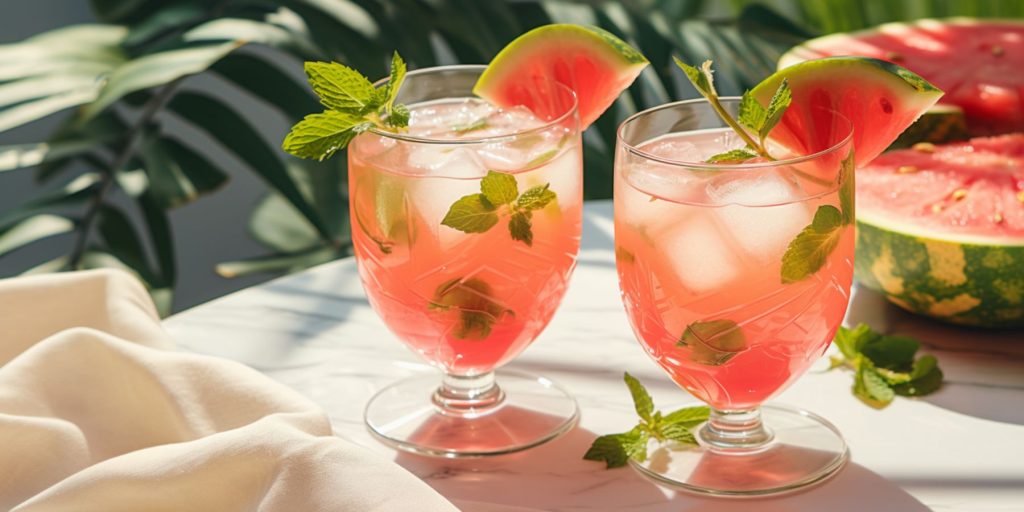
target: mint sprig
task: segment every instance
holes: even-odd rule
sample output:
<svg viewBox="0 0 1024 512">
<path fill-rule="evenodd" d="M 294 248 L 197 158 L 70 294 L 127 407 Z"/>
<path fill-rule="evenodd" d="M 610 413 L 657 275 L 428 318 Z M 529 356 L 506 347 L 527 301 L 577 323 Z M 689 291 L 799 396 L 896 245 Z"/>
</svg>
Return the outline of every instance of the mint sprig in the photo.
<svg viewBox="0 0 1024 512">
<path fill-rule="evenodd" d="M 687 444 L 697 444 L 692 429 L 708 420 L 709 408 L 705 406 L 687 407 L 664 415 L 659 411 L 655 410 L 653 400 L 644 386 L 627 372 L 624 378 L 633 400 L 635 409 L 640 420 L 636 426 L 624 433 L 605 435 L 596 438 L 583 457 L 585 460 L 602 461 L 606 463 L 606 469 L 624 466 L 630 459 L 642 462 L 646 460 L 648 444 L 652 438 L 662 442 L 671 441 Z"/>
<path fill-rule="evenodd" d="M 926 355 L 914 359 L 921 343 L 910 337 L 879 334 L 864 323 L 852 329 L 840 327 L 834 341 L 842 356 L 832 356 L 830 370 L 836 368 L 847 368 L 854 372 L 853 392 L 863 403 L 876 408 L 886 407 L 897 396 L 923 396 L 934 392 L 942 386 L 943 375 L 934 356 Z"/>
<path fill-rule="evenodd" d="M 748 90 L 742 96 L 739 108 L 738 119 L 734 119 L 721 105 L 714 83 L 712 61 L 706 59 L 699 69 L 684 62 L 674 56 L 675 63 L 680 67 L 699 93 L 708 100 L 713 109 L 730 128 L 746 143 L 747 147 L 712 156 L 705 163 L 720 163 L 737 162 L 760 156 L 774 160 L 767 150 L 765 144 L 766 138 L 773 128 L 781 121 L 782 117 L 792 100 L 792 96 L 787 79 L 783 79 L 766 108 Z M 756 141 L 751 132 L 758 137 Z"/>
<path fill-rule="evenodd" d="M 370 80 L 356 70 L 335 62 L 306 62 L 304 68 L 310 84 L 327 110 L 307 116 L 293 127 L 282 143 L 282 148 L 287 152 L 301 158 L 323 160 L 347 146 L 355 136 L 374 127 L 391 131 L 397 131 L 409 125 L 409 111 L 406 105 L 394 103 L 406 74 L 406 64 L 396 51 L 392 59 L 390 80 L 386 86 L 379 89 L 374 87 Z"/>
<path fill-rule="evenodd" d="M 508 227 L 512 238 L 529 246 L 533 244 L 532 221 L 532 212 L 541 209 L 557 199 L 556 193 L 550 189 L 548 184 L 533 187 L 520 194 L 516 180 L 512 175 L 491 170 L 481 181 L 481 193 L 463 196 L 452 204 L 442 221 L 443 225 L 468 233 L 482 233 L 491 229 L 504 216 L 509 217 Z"/>
</svg>

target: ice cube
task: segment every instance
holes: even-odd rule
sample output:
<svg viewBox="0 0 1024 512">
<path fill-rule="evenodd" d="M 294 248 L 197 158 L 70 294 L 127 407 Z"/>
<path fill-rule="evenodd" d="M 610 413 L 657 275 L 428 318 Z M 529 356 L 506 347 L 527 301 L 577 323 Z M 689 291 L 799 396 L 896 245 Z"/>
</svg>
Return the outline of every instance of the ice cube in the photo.
<svg viewBox="0 0 1024 512">
<path fill-rule="evenodd" d="M 721 231 L 705 216 L 698 215 L 676 223 L 669 229 L 659 235 L 661 252 L 668 261 L 683 285 L 695 293 L 705 293 L 719 288 L 730 283 L 740 275 L 742 262 L 737 256 L 734 249 Z"/>
<path fill-rule="evenodd" d="M 704 151 L 694 143 L 686 140 L 681 140 L 677 138 L 670 138 L 666 139 L 657 139 L 641 145 L 637 148 L 646 153 L 659 157 L 674 161 L 687 162 L 700 162 L 704 160 Z"/>
<path fill-rule="evenodd" d="M 812 220 L 812 213 L 806 202 L 801 202 L 800 192 L 792 182 L 774 173 L 760 170 L 757 175 L 745 176 L 732 176 L 727 180 L 709 188 L 708 195 L 724 206 L 717 208 L 717 219 L 722 228 L 735 240 L 737 246 L 763 264 L 778 263 L 790 241 Z"/>
<path fill-rule="evenodd" d="M 416 144 L 409 147 L 408 164 L 415 173 L 431 176 L 441 176 L 451 178 L 482 178 L 487 173 L 487 166 L 471 148 L 456 145 L 436 144 Z"/>
<path fill-rule="evenodd" d="M 448 102 L 418 107 L 412 110 L 410 120 L 410 133 L 415 136 L 448 139 L 456 139 L 464 137 L 458 128 L 472 126 L 490 117 L 496 108 L 487 102 L 476 100 L 468 100 L 460 103 L 452 103 Z"/>
<path fill-rule="evenodd" d="M 581 147 L 572 147 L 565 150 L 552 160 L 548 160 L 546 164 L 532 172 L 520 174 L 522 182 L 520 186 L 521 191 L 536 186 L 548 184 L 551 190 L 556 193 L 559 206 L 563 209 L 570 207 L 577 207 L 582 198 L 582 188 L 583 184 Z"/>
</svg>

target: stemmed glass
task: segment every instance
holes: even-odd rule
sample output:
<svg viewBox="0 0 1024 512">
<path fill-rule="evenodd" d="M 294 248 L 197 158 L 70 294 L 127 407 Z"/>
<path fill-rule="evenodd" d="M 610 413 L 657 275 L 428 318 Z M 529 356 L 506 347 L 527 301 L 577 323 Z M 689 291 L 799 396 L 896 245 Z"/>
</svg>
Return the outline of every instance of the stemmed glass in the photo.
<svg viewBox="0 0 1024 512">
<path fill-rule="evenodd" d="M 363 285 L 372 306 L 390 330 L 415 353 L 444 372 L 443 378 L 431 372 L 406 379 L 380 390 L 367 405 L 364 418 L 371 431 L 384 441 L 407 451 L 448 457 L 498 454 L 529 448 L 569 430 L 579 414 L 575 400 L 550 380 L 521 373 L 495 371 L 525 349 L 547 325 L 563 296 L 576 261 L 582 220 L 582 153 L 576 98 L 572 90 L 555 83 L 532 83 L 523 91 L 556 115 L 539 120 L 521 106 L 498 111 L 471 93 L 485 66 L 447 66 L 409 72 L 396 100 L 411 107 L 409 131 L 397 133 L 373 129 L 356 137 L 349 147 L 349 189 L 354 249 Z"/>
<path fill-rule="evenodd" d="M 848 447 L 834 426 L 810 412 L 763 403 L 784 390 L 824 353 L 845 315 L 852 278 L 854 251 L 852 125 L 847 119 L 831 111 L 809 117 L 801 155 L 773 146 L 774 158 L 732 165 L 702 164 L 710 156 L 742 145 L 704 99 L 665 104 L 635 115 L 620 125 L 615 162 L 615 224 L 616 258 L 623 300 L 636 336 L 647 352 L 680 386 L 710 406 L 709 420 L 696 429 L 697 446 L 651 440 L 649 458 L 633 466 L 654 479 L 693 491 L 719 495 L 755 495 L 787 491 L 820 481 L 837 471 L 848 459 Z M 740 100 L 727 97 L 722 105 L 735 116 Z"/>
</svg>

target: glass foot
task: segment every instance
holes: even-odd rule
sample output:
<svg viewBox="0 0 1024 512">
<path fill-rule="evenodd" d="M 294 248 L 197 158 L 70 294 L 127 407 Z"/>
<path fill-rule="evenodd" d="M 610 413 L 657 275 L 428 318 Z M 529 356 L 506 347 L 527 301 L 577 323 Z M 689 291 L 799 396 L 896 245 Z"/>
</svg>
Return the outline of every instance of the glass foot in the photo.
<svg viewBox="0 0 1024 512">
<path fill-rule="evenodd" d="M 512 371 L 498 371 L 496 378 L 501 397 L 486 408 L 453 410 L 445 408 L 437 395 L 443 376 L 431 373 L 406 379 L 390 385 L 373 396 L 366 407 L 364 417 L 369 430 L 382 441 L 399 449 L 419 454 L 448 457 L 476 457 L 509 453 L 527 449 L 542 444 L 570 430 L 578 420 L 579 410 L 575 399 L 563 389 L 545 378 Z"/>
<path fill-rule="evenodd" d="M 652 440 L 649 446 L 648 457 L 645 462 L 630 461 L 636 470 L 658 482 L 687 491 L 708 495 L 727 496 L 759 496 L 796 491 L 825 480 L 836 473 L 849 459 L 848 447 L 835 426 L 817 415 L 793 408 L 767 405 L 760 408 L 764 425 L 771 435 L 771 440 L 752 450 L 724 450 L 705 443 L 698 446 Z"/>
</svg>

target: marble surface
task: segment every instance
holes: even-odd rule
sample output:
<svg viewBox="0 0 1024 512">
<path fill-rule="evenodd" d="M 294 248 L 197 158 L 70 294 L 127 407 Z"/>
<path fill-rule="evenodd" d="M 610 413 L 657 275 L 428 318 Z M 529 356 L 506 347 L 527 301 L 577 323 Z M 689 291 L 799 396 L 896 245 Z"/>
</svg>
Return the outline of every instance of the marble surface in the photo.
<svg viewBox="0 0 1024 512">
<path fill-rule="evenodd" d="M 759 501 L 700 498 L 663 489 L 628 468 L 605 470 L 602 464 L 580 460 L 594 436 L 629 429 L 635 413 L 620 375 L 627 370 L 648 385 L 658 406 L 666 409 L 692 402 L 642 351 L 632 335 L 619 299 L 613 260 L 611 204 L 605 201 L 587 203 L 583 248 L 569 292 L 550 326 L 536 342 L 507 367 L 547 376 L 575 394 L 583 412 L 576 429 L 551 443 L 521 453 L 484 459 L 456 460 L 421 457 L 393 451 L 372 438 L 361 422 L 363 406 L 377 389 L 404 376 L 430 370 L 389 333 L 367 303 L 352 259 L 338 261 L 229 295 L 166 319 L 166 325 L 183 349 L 238 360 L 295 389 L 322 405 L 330 414 L 336 433 L 394 459 L 467 511 L 749 511 L 946 511 L 987 512 L 1024 510 L 1024 331 L 990 332 L 954 328 L 917 319 L 893 307 L 871 291 L 855 289 L 847 323 L 868 322 L 876 329 L 918 337 L 939 360 L 948 380 L 940 392 L 920 400 L 898 398 L 886 410 L 874 410 L 857 401 L 851 393 L 852 374 L 840 371 L 824 372 L 825 359 L 775 401 L 811 410 L 832 421 L 844 434 L 852 450 L 852 463 L 831 481 L 800 493 Z"/>
</svg>

